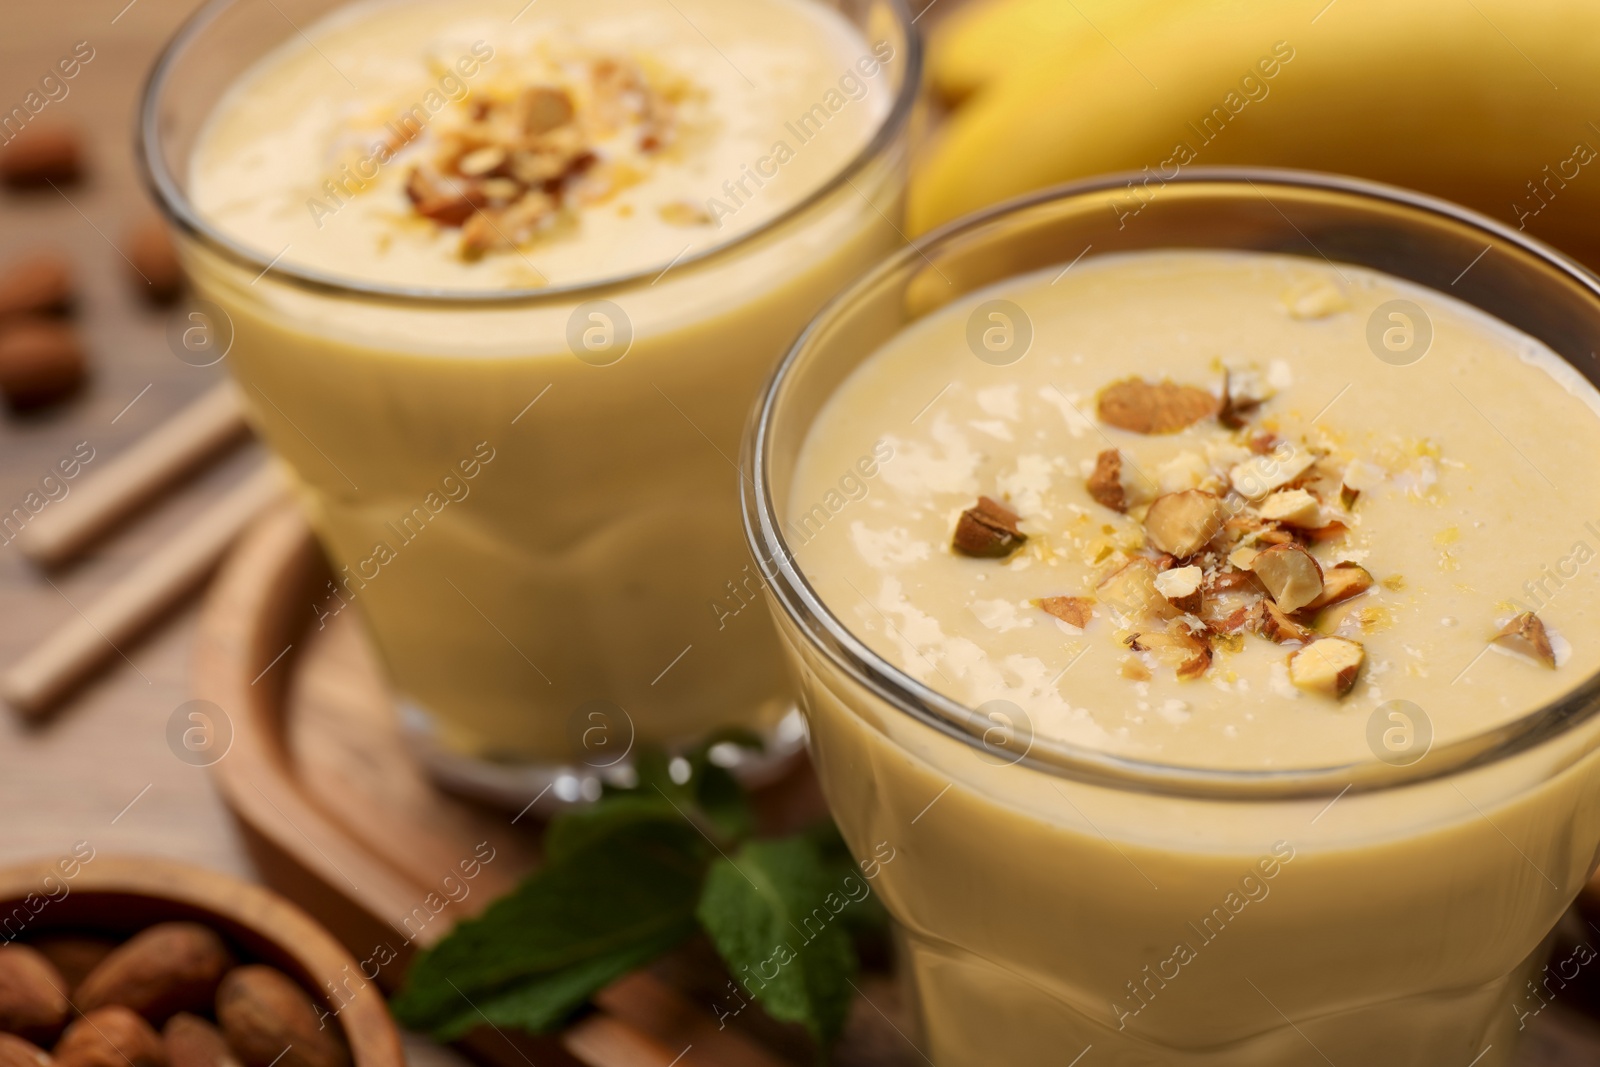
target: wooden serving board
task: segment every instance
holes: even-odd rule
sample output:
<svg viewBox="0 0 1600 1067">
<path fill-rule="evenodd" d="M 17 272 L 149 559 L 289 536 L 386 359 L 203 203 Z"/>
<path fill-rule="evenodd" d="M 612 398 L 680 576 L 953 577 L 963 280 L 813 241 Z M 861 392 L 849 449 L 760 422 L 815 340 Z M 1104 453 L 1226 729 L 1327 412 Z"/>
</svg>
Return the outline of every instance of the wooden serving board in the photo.
<svg viewBox="0 0 1600 1067">
<path fill-rule="evenodd" d="M 540 826 L 535 819 L 465 801 L 435 787 L 406 749 L 381 672 L 353 611 L 318 623 L 312 607 L 329 576 L 324 559 L 300 513 L 287 506 L 269 515 L 237 546 L 209 595 L 195 646 L 193 695 L 219 707 L 218 736 L 231 727 L 231 743 L 211 769 L 265 880 L 319 918 L 388 989 L 396 986 L 412 953 L 439 940 L 456 921 L 476 914 L 538 863 Z M 509 1067 L 583 1064 L 592 1067 L 765 1067 L 810 1063 L 810 1050 L 796 1032 L 750 1010 L 719 1027 L 716 1005 L 727 1000 L 725 975 L 706 945 L 692 945 L 653 968 L 622 980 L 597 996 L 594 1009 L 556 1038 L 533 1038 L 484 1026 L 461 1043 L 469 1057 Z M 863 992 L 834 1062 L 851 1067 L 901 1067 L 920 1062 L 896 983 L 886 975 L 867 974 L 859 981 Z M 825 810 L 807 765 L 756 796 L 764 824 L 779 831 L 816 819 Z"/>
</svg>

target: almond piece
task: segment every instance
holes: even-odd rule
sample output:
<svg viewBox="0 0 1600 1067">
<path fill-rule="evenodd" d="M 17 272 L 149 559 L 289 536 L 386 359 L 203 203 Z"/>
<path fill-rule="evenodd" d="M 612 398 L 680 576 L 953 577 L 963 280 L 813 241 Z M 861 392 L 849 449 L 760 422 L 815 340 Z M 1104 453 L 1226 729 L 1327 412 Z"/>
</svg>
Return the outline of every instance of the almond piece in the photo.
<svg viewBox="0 0 1600 1067">
<path fill-rule="evenodd" d="M 1243 428 L 1249 415 L 1255 412 L 1266 398 L 1258 393 L 1254 387 L 1260 383 L 1251 376 L 1237 375 L 1224 368 L 1221 400 L 1217 416 L 1218 420 L 1224 427 L 1235 430 Z"/>
<path fill-rule="evenodd" d="M 1155 564 L 1149 559 L 1141 557 L 1132 560 L 1103 580 L 1095 590 L 1099 600 L 1125 619 L 1136 623 L 1149 620 L 1170 618 L 1180 613 L 1156 590 L 1155 581 L 1158 572 Z"/>
<path fill-rule="evenodd" d="M 527 89 L 518 101 L 524 132 L 533 136 L 539 136 L 566 125 L 575 117 L 575 110 L 570 96 L 562 89 L 544 86 Z"/>
<path fill-rule="evenodd" d="M 26 410 L 46 405 L 66 397 L 81 385 L 87 374 L 87 359 L 77 331 L 67 323 L 48 319 L 24 318 L 0 327 L 0 392 L 13 410 Z"/>
<path fill-rule="evenodd" d="M 1233 488 L 1248 500 L 1259 500 L 1275 490 L 1288 486 L 1299 478 L 1316 462 L 1317 456 L 1308 449 L 1284 440 L 1267 454 L 1255 455 L 1232 467 L 1229 472 L 1229 479 Z"/>
<path fill-rule="evenodd" d="M 240 1061 L 230 1048 L 220 1030 L 207 1021 L 187 1012 L 180 1012 L 169 1020 L 163 1030 L 163 1041 L 170 1067 L 241 1067 Z"/>
<path fill-rule="evenodd" d="M 120 946 L 89 974 L 76 992 L 77 1006 L 86 1012 L 109 1004 L 130 1008 L 158 1026 L 177 1011 L 204 1011 L 210 1006 L 221 979 L 233 962 L 231 954 L 215 931 L 197 923 L 173 922 L 152 925 Z"/>
<path fill-rule="evenodd" d="M 1130 502 L 1128 492 L 1123 480 L 1123 465 L 1121 453 L 1113 448 L 1098 453 L 1095 467 L 1087 481 L 1087 490 L 1095 501 L 1118 512 L 1126 512 Z"/>
<path fill-rule="evenodd" d="M 1336 698 L 1344 697 L 1354 685 L 1365 659 L 1364 648 L 1360 643 L 1340 637 L 1324 637 L 1313 641 L 1290 655 L 1288 663 L 1290 680 L 1298 688 Z"/>
<path fill-rule="evenodd" d="M 67 996 L 67 983 L 53 964 L 37 950 L 27 945 L 8 943 L 0 951 L 0 1029 L 35 1043 L 45 1043 L 55 1040 L 67 1022 L 70 1008 Z"/>
<path fill-rule="evenodd" d="M 1305 606 L 1309 610 L 1316 610 L 1345 601 L 1367 591 L 1374 583 L 1373 576 L 1364 568 L 1352 562 L 1342 562 L 1322 572 L 1323 592 Z"/>
<path fill-rule="evenodd" d="M 1258 506 L 1259 515 L 1266 520 L 1296 527 L 1309 529 L 1324 525 L 1322 506 L 1317 498 L 1303 488 L 1277 490 L 1262 500 Z"/>
<path fill-rule="evenodd" d="M 62 127 L 35 127 L 22 132 L 0 152 L 0 178 L 6 185 L 16 188 L 40 187 L 53 183 L 58 185 L 71 183 L 80 176 L 82 169 L 81 139 L 75 131 Z"/>
<path fill-rule="evenodd" d="M 229 1045 L 247 1067 L 269 1067 L 276 1062 L 282 1067 L 349 1067 L 350 1057 L 337 1026 L 324 1027 L 312 1000 L 298 984 L 277 969 L 260 965 L 238 967 L 226 976 L 217 994 L 216 1015 Z"/>
<path fill-rule="evenodd" d="M 170 304 L 182 293 L 185 277 L 184 272 L 168 229 L 161 221 L 152 219 L 138 224 L 128 232 L 125 243 L 127 255 L 136 272 L 131 278 L 138 293 L 149 304 L 159 306 Z"/>
<path fill-rule="evenodd" d="M 1205 575 L 1199 566 L 1190 565 L 1162 571 L 1154 579 L 1155 589 L 1181 612 L 1198 615 L 1202 606 L 1202 587 Z"/>
<path fill-rule="evenodd" d="M 1124 642 L 1132 650 L 1138 652 L 1151 652 L 1159 662 L 1174 669 L 1179 679 L 1192 680 L 1204 674 L 1212 662 L 1212 651 L 1208 642 L 1193 633 L 1182 622 L 1174 620 L 1165 629 L 1132 633 Z"/>
<path fill-rule="evenodd" d="M 1150 543 L 1160 550 L 1182 559 L 1189 558 L 1201 550 L 1221 529 L 1226 517 L 1224 505 L 1218 497 L 1202 490 L 1187 490 L 1160 496 L 1152 502 L 1143 521 Z"/>
<path fill-rule="evenodd" d="M 28 1041 L 9 1033 L 0 1033 L 0 1067 L 50 1067 L 51 1057 L 43 1049 Z"/>
<path fill-rule="evenodd" d="M 1099 419 L 1108 425 L 1132 432 L 1149 435 L 1174 433 L 1213 415 L 1218 410 L 1218 400 L 1209 391 L 1191 386 L 1179 385 L 1168 380 L 1156 384 L 1134 377 L 1108 385 L 1098 396 L 1097 411 Z"/>
<path fill-rule="evenodd" d="M 1317 638 L 1315 632 L 1293 619 L 1271 600 L 1263 600 L 1257 604 L 1250 617 L 1251 628 L 1258 634 L 1275 643 L 1299 642 L 1308 643 Z"/>
<path fill-rule="evenodd" d="M 1324 586 L 1321 568 L 1308 551 L 1296 544 L 1283 544 L 1272 546 L 1258 554 L 1251 563 L 1250 571 L 1260 580 L 1279 608 L 1288 613 L 1297 611 L 1314 601 L 1322 593 Z"/>
<path fill-rule="evenodd" d="M 1534 612 L 1524 612 L 1513 618 L 1492 638 L 1493 642 L 1527 656 L 1552 669 L 1557 667 L 1555 655 L 1544 624 Z"/>
<path fill-rule="evenodd" d="M 55 966 L 67 983 L 63 988 L 69 995 L 79 987 L 83 981 L 117 946 L 117 942 L 108 938 L 73 934 L 46 934 L 29 942 Z"/>
<path fill-rule="evenodd" d="M 1018 528 L 1019 516 L 1001 504 L 986 496 L 980 496 L 977 504 L 961 513 L 953 538 L 953 547 L 962 554 L 982 558 L 1000 558 L 1008 555 L 1028 539 Z"/>
<path fill-rule="evenodd" d="M 1048 614 L 1082 630 L 1092 618 L 1092 600 L 1083 597 L 1058 596 L 1038 599 L 1037 605 Z"/>
<path fill-rule="evenodd" d="M 56 1067 L 166 1067 L 166 1054 L 160 1038 L 144 1019 L 126 1007 L 112 1005 L 88 1011 L 68 1028 L 53 1050 Z"/>
<path fill-rule="evenodd" d="M 66 257 L 54 252 L 38 252 L 17 261 L 0 273 L 0 319 L 26 315 L 47 315 L 64 313 L 70 309 L 75 299 L 75 292 L 72 267 Z"/>
</svg>

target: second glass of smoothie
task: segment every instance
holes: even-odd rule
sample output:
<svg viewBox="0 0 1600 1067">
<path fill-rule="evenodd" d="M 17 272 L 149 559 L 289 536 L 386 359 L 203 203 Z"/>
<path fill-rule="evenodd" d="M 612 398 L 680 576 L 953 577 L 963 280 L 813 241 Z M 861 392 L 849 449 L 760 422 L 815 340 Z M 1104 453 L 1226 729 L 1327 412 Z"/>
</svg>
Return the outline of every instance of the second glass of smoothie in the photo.
<svg viewBox="0 0 1600 1067">
<path fill-rule="evenodd" d="M 1115 1063 L 1155 1067 L 1502 1066 L 1553 990 L 1539 975 L 1550 931 L 1595 870 L 1600 842 L 1600 467 L 1600 400 L 1591 353 L 1600 347 L 1600 282 L 1577 266 L 1487 219 L 1402 191 L 1309 174 L 1195 171 L 1161 186 L 1129 220 L 1116 179 L 1039 195 L 944 229 L 865 276 L 810 326 L 769 386 L 749 446 L 746 519 L 811 729 L 812 756 L 842 832 L 900 925 L 927 1061 L 950 1067 Z"/>
<path fill-rule="evenodd" d="M 907 119 L 918 79 L 919 47 L 899 0 L 553 0 L 335 3 L 328 0 L 219 0 L 203 9 L 167 50 L 148 87 L 141 142 L 153 186 L 181 235 L 181 249 L 259 431 L 293 471 L 303 504 L 334 564 L 334 578 L 307 611 L 313 627 L 350 608 L 362 614 L 400 698 L 406 724 L 435 773 L 458 786 L 518 804 L 592 796 L 638 742 L 682 745 L 725 725 L 765 732 L 771 756 L 797 740 L 776 643 L 738 534 L 738 439 L 745 413 L 772 361 L 837 286 L 898 244 Z"/>
</svg>

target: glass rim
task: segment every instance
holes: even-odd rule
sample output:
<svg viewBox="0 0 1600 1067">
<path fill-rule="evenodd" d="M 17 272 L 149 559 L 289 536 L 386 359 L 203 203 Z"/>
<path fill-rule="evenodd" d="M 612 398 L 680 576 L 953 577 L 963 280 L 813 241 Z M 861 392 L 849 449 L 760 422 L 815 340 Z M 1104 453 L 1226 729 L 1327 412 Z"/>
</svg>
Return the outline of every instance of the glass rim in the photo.
<svg viewBox="0 0 1600 1067">
<path fill-rule="evenodd" d="M 221 232 L 200 215 L 170 169 L 160 149 L 159 105 L 178 60 L 225 11 L 247 0 L 209 0 L 187 18 L 162 49 L 141 90 L 135 130 L 135 158 L 144 183 L 165 218 L 184 235 L 236 265 L 305 290 L 331 296 L 354 297 L 375 302 L 451 308 L 496 307 L 533 307 L 611 294 L 659 276 L 661 265 L 621 275 L 566 285 L 511 289 L 469 289 L 413 288 L 361 281 L 332 273 L 281 263 Z M 831 196 L 891 149 L 908 125 L 920 91 L 924 47 L 907 0 L 887 0 L 906 45 L 905 74 L 892 105 L 863 147 L 828 180 L 785 210 L 757 226 L 670 265 L 677 268 L 717 262 L 780 229 Z"/>
<path fill-rule="evenodd" d="M 982 738 L 995 724 L 975 710 L 910 677 L 865 644 L 829 609 L 797 565 L 772 494 L 769 440 L 784 388 L 829 325 L 888 278 L 933 258 L 931 254 L 997 223 L 1059 202 L 1105 195 L 1144 177 L 1138 172 L 1117 172 L 1058 185 L 1005 201 L 940 226 L 888 257 L 835 296 L 811 321 L 773 371 L 748 424 L 743 450 L 742 507 L 746 540 L 780 609 L 810 648 L 892 709 L 990 756 L 989 764 L 1007 763 L 1108 788 L 1195 799 L 1249 801 L 1326 797 L 1399 788 L 1487 766 L 1531 749 L 1566 732 L 1600 712 L 1600 670 L 1584 678 L 1559 697 L 1511 721 L 1430 749 L 1410 766 L 1395 766 L 1376 759 L 1295 769 L 1209 769 L 1128 757 L 1062 741 L 1041 741 L 1031 735 L 1022 755 L 999 762 Z M 1280 167 L 1190 167 L 1163 183 L 1167 186 L 1227 185 L 1260 200 L 1263 187 L 1332 193 L 1472 229 L 1522 252 L 1581 287 L 1600 309 L 1600 277 L 1559 251 L 1482 214 L 1449 201 L 1395 186 L 1339 175 Z"/>
</svg>

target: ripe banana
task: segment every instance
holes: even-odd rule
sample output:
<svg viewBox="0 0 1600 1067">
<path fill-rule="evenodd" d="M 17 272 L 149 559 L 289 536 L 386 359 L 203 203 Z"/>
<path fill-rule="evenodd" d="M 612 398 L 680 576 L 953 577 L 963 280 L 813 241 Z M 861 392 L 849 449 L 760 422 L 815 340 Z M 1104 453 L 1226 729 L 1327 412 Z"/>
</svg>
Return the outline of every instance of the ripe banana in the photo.
<svg viewBox="0 0 1600 1067">
<path fill-rule="evenodd" d="M 1100 32 L 1123 33 L 1149 17 L 1156 0 L 1008 0 L 970 0 L 942 19 L 930 32 L 927 57 L 928 80 L 943 100 L 954 105 L 1017 67 L 1020 61 L 1048 46 L 1058 57 L 1063 46 L 1075 51 L 1103 44 Z"/>
<path fill-rule="evenodd" d="M 1167 7 L 1160 18 L 1104 26 L 1093 42 L 1059 42 L 987 85 L 954 114 L 913 178 L 909 210 L 915 233 L 1007 197 L 1078 177 L 1114 171 L 1145 171 L 1140 186 L 1191 166 L 1229 164 L 1286 166 L 1351 174 L 1421 190 L 1466 204 L 1520 227 L 1595 265 L 1600 260 L 1600 35 L 1600 4 L 1571 0 L 1528 5 L 1516 0 L 1311 0 L 1289 4 L 1267 0 L 1197 0 Z"/>
</svg>

